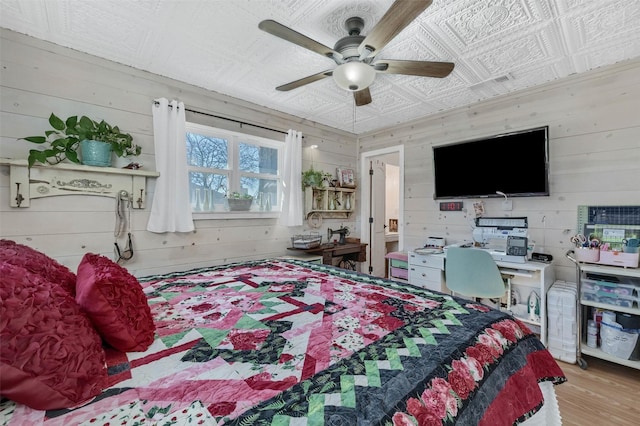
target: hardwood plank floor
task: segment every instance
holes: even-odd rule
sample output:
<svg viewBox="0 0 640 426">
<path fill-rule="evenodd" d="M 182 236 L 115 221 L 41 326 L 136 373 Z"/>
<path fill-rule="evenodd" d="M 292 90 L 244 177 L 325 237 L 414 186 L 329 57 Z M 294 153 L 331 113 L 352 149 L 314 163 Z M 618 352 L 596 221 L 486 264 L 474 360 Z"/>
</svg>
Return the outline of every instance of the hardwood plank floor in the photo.
<svg viewBox="0 0 640 426">
<path fill-rule="evenodd" d="M 568 381 L 555 387 L 560 410 L 564 426 L 605 425 L 625 426 L 630 425 L 640 425 L 640 370 L 634 369 L 588 356 L 583 356 L 589 367 L 584 371 L 576 364 L 570 364 L 559 361 L 560 366 L 567 377 Z"/>
</svg>

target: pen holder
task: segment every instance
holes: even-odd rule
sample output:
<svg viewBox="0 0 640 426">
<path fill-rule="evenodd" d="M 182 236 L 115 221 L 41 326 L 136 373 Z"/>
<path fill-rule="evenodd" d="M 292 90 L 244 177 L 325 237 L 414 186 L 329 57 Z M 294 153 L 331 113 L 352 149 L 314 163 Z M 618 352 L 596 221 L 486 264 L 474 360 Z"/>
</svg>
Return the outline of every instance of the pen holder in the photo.
<svg viewBox="0 0 640 426">
<path fill-rule="evenodd" d="M 583 247 L 575 247 L 575 257 L 577 261 L 581 262 L 594 263 L 599 261 L 600 257 L 600 252 L 599 248 Z"/>
<path fill-rule="evenodd" d="M 623 243 L 622 251 L 625 253 L 637 253 L 639 252 L 640 244 L 640 239 L 636 238 L 631 238 L 627 240 L 623 240 L 624 245 Z"/>
</svg>

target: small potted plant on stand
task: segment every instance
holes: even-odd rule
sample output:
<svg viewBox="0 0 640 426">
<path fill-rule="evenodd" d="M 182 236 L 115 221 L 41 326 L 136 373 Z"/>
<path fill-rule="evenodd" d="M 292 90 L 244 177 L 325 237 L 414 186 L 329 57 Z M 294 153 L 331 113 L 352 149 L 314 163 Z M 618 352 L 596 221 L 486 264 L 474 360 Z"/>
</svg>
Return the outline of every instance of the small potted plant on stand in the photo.
<svg viewBox="0 0 640 426">
<path fill-rule="evenodd" d="M 33 149 L 29 151 L 28 162 L 30 168 L 37 162 L 44 164 L 56 164 L 66 159 L 80 165 L 82 157 L 82 164 L 101 166 L 111 166 L 111 152 L 119 157 L 136 156 L 141 153 L 141 147 L 134 144 L 132 136 L 126 133 L 122 133 L 117 126 L 112 126 L 104 121 L 97 122 L 85 116 L 80 117 L 72 116 L 64 121 L 52 113 L 49 118 L 49 123 L 53 129 L 45 131 L 45 136 L 33 136 L 21 138 L 30 142 L 44 145 L 45 149 L 41 150 Z M 93 154 L 103 155 L 97 159 L 93 158 Z M 96 140 L 98 144 L 93 144 Z"/>
<path fill-rule="evenodd" d="M 99 123 L 94 121 L 95 129 L 93 133 L 93 141 L 101 142 L 110 145 L 110 151 L 118 158 L 122 158 L 126 159 L 132 156 L 138 156 L 141 152 L 141 147 L 133 143 L 133 139 L 130 134 L 121 132 L 117 126 L 112 126 L 103 120 Z M 84 139 L 81 143 L 81 151 L 83 164 L 87 164 L 86 154 L 85 150 L 92 142 Z M 111 165 L 111 156 L 109 153 L 109 160 L 107 165 Z"/>
<path fill-rule="evenodd" d="M 250 208 L 253 201 L 253 197 L 248 194 L 242 194 L 238 192 L 231 192 L 227 198 L 228 205 L 230 211 L 248 211 Z"/>
</svg>

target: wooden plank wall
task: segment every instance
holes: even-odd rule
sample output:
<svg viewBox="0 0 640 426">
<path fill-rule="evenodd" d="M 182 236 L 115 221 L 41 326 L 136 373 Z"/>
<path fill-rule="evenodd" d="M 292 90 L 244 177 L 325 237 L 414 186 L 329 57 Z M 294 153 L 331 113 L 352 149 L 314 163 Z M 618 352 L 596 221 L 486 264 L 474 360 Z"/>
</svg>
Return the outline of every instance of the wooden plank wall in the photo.
<svg viewBox="0 0 640 426">
<path fill-rule="evenodd" d="M 176 81 L 98 58 L 7 30 L 2 28 L 0 54 L 2 70 L 0 97 L 0 158 L 25 158 L 34 145 L 17 139 L 27 136 L 43 134 L 49 127 L 47 119 L 52 112 L 63 118 L 73 115 L 86 115 L 95 119 L 104 119 L 134 136 L 135 141 L 144 148 L 139 160 L 146 169 L 155 170 L 151 109 L 153 100 L 162 97 L 181 100 L 190 109 L 259 125 L 285 132 L 291 128 L 303 132 L 303 171 L 313 163 L 316 169 L 334 171 L 337 166 L 357 168 L 357 144 L 355 135 L 333 129 Z M 288 228 L 277 225 L 277 219 L 198 220 L 194 233 L 180 234 L 175 233 L 155 234 L 145 230 L 156 180 L 149 179 L 148 209 L 133 211 L 132 224 L 135 258 L 124 266 L 138 276 L 208 265 L 287 254 L 291 234 L 311 231 L 308 227 Z M 84 253 L 93 252 L 112 257 L 115 225 L 115 203 L 113 199 L 91 196 L 72 196 L 45 198 L 32 201 L 32 208 L 9 208 L 8 167 L 2 166 L 0 170 L 0 236 L 37 248 L 75 270 Z M 327 227 L 338 228 L 342 223 L 357 231 L 357 213 L 347 220 L 327 219 L 318 231 L 326 235 Z M 217 119 L 216 125 L 238 129 L 238 125 Z M 283 134 L 268 132 L 268 137 L 285 139 Z M 314 144 L 319 146 L 313 153 L 309 146 Z M 243 131 L 253 128 L 244 125 Z"/>
<path fill-rule="evenodd" d="M 550 197 L 513 198 L 513 211 L 506 212 L 501 209 L 502 198 L 484 199 L 487 217 L 525 216 L 529 218 L 530 234 L 536 245 L 536 249 L 553 255 L 557 279 L 576 281 L 575 267 L 564 255 L 572 246 L 569 239 L 577 230 L 577 205 L 640 205 L 640 59 L 605 68 L 509 96 L 505 96 L 402 126 L 364 135 L 359 138 L 359 152 L 366 152 L 400 144 L 405 145 L 405 250 L 423 245 L 427 236 L 444 236 L 449 244 L 470 239 L 473 219 L 473 199 L 464 200 L 464 212 L 439 212 L 439 202 L 433 199 L 432 146 L 439 145 L 540 126 L 548 125 L 550 133 Z M 460 179 L 471 179 L 485 167 L 500 167 L 500 164 L 478 164 L 476 170 L 460 170 Z"/>
</svg>

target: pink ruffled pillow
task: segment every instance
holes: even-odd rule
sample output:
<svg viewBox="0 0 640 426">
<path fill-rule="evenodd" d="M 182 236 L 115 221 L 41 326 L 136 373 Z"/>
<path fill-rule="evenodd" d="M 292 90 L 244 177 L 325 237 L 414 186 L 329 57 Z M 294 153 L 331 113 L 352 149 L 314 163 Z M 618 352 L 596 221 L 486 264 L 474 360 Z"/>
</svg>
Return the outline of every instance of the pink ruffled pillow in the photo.
<svg viewBox="0 0 640 426">
<path fill-rule="evenodd" d="M 15 243 L 14 241 L 2 239 L 0 242 L 0 260 L 18 266 L 20 266 L 29 271 L 43 277 L 48 281 L 58 283 L 73 296 L 75 295 L 75 289 L 76 275 L 65 266 L 43 253 L 25 245 Z"/>
<path fill-rule="evenodd" d="M 88 318 L 80 309 L 74 300 L 61 286 L 23 268 L 6 262 L 0 262 L 0 362 L 0 389 L 3 396 L 38 410 L 56 409 L 73 407 L 91 399 L 101 392 L 107 379 L 104 351 L 101 340 Z"/>
<path fill-rule="evenodd" d="M 87 253 L 82 259 L 78 268 L 76 286 L 76 301 L 89 316 L 98 332 L 106 342 L 114 348 L 125 352 L 146 350 L 154 340 L 155 327 L 147 299 L 138 280 L 124 268 L 107 258 L 97 254 Z"/>
</svg>

